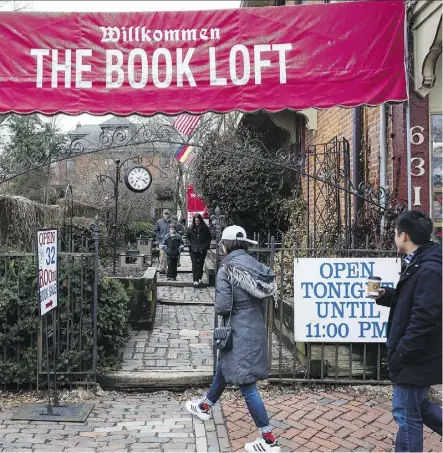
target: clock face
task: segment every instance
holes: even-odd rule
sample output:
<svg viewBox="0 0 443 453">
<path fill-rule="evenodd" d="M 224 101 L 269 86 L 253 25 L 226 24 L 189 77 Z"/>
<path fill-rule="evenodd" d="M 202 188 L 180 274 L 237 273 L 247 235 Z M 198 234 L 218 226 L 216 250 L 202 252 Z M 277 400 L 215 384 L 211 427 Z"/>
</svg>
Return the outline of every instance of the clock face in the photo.
<svg viewBox="0 0 443 453">
<path fill-rule="evenodd" d="M 131 191 L 136 192 L 143 192 L 149 188 L 152 182 L 152 176 L 150 172 L 146 167 L 142 166 L 137 166 L 130 169 L 125 175 L 125 184 Z"/>
</svg>

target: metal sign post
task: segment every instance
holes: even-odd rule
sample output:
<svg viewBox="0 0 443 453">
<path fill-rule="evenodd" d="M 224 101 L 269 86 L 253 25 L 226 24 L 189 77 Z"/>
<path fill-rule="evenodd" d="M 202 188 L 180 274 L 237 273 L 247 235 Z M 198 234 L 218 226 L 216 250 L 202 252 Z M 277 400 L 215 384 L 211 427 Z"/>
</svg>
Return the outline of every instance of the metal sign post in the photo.
<svg viewBox="0 0 443 453">
<path fill-rule="evenodd" d="M 59 302 L 58 281 L 58 229 L 37 229 L 37 269 L 38 301 L 40 316 L 44 318 L 47 371 L 47 383 L 48 399 L 47 404 L 29 404 L 21 406 L 12 416 L 11 420 L 26 420 L 78 422 L 85 422 L 95 404 L 90 403 L 78 404 L 59 404 L 57 381 L 57 352 L 58 348 L 57 339 L 57 309 Z M 52 337 L 52 358 L 54 394 L 51 401 L 50 337 Z M 98 256 L 98 250 L 96 245 L 96 256 Z M 96 260 L 96 269 L 98 265 Z"/>
<path fill-rule="evenodd" d="M 58 229 L 41 229 L 37 231 L 37 255 L 38 295 L 40 315 L 45 317 L 45 341 L 47 365 L 47 375 L 48 397 L 47 415 L 55 415 L 53 407 L 58 407 L 57 381 L 56 362 L 57 341 L 56 328 L 56 314 L 58 302 Z M 53 406 L 51 402 L 50 374 L 49 339 L 52 335 L 53 357 L 53 371 L 54 393 Z M 52 331 L 50 336 L 49 330 L 50 324 L 49 319 L 50 315 L 52 318 Z"/>
</svg>

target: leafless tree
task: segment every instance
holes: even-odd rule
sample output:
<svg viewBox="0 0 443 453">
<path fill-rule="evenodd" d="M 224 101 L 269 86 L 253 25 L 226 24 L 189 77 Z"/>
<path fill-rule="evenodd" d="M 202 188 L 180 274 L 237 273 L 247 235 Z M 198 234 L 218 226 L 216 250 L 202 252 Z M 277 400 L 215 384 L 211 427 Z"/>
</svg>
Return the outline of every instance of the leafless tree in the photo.
<svg viewBox="0 0 443 453">
<path fill-rule="evenodd" d="M 29 2 L 25 1 L 9 0 L 0 0 L 0 10 L 7 11 L 21 11 L 25 10 L 29 8 Z"/>
</svg>

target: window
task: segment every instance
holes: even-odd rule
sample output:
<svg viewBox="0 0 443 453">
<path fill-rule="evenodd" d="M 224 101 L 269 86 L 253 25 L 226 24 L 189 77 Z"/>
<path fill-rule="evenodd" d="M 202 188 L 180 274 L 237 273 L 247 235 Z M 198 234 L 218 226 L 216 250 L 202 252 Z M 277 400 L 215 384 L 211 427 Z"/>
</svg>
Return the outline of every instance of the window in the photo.
<svg viewBox="0 0 443 453">
<path fill-rule="evenodd" d="M 434 221 L 434 230 L 436 238 L 441 242 L 442 238 L 443 208 L 443 162 L 442 164 L 443 135 L 442 126 L 443 118 L 443 114 L 431 114 L 431 148 L 432 170 L 432 178 L 431 182 L 432 186 L 432 217 Z"/>
<path fill-rule="evenodd" d="M 70 159 L 66 161 L 66 166 L 67 176 L 73 175 L 72 174 L 75 170 L 75 161 L 76 160 Z"/>
<path fill-rule="evenodd" d="M 170 158 L 168 157 L 162 157 L 160 161 L 160 168 L 164 170 L 168 170 L 170 167 Z"/>
<path fill-rule="evenodd" d="M 51 162 L 50 167 L 52 174 L 56 176 L 59 176 L 59 171 L 60 167 L 59 166 L 59 162 Z"/>
</svg>

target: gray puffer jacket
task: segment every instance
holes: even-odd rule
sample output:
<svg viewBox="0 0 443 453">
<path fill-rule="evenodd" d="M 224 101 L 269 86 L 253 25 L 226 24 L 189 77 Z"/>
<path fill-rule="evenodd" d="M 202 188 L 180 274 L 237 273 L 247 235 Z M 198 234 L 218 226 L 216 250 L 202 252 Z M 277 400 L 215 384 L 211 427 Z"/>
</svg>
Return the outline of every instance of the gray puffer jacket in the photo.
<svg viewBox="0 0 443 453">
<path fill-rule="evenodd" d="M 232 302 L 233 300 L 233 308 L 230 324 L 232 328 L 233 344 L 231 351 L 220 351 L 220 366 L 226 382 L 238 385 L 252 383 L 268 377 L 267 344 L 265 322 L 265 303 L 263 299 L 275 295 L 275 275 L 272 270 L 255 259 L 244 250 L 236 250 L 225 257 L 217 274 L 215 306 L 216 313 L 223 317 L 223 324 L 227 323 Z"/>
</svg>

